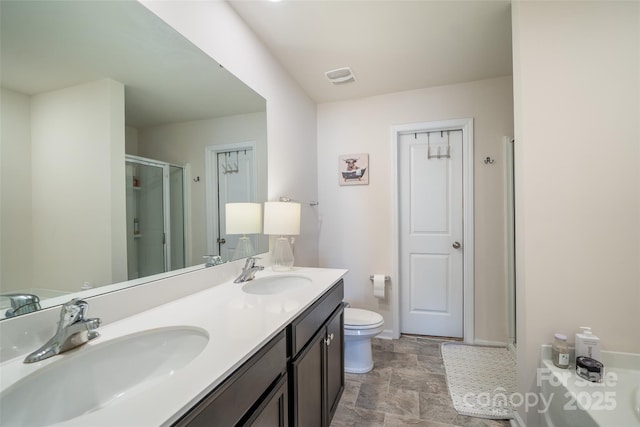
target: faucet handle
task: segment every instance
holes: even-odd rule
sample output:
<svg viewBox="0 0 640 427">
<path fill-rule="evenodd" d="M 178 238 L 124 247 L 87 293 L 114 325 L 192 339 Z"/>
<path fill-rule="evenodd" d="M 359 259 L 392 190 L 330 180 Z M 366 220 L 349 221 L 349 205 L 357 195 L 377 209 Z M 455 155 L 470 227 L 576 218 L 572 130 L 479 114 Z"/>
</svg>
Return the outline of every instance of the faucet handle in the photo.
<svg viewBox="0 0 640 427">
<path fill-rule="evenodd" d="M 216 255 L 204 255 L 203 257 L 205 260 L 205 267 L 210 267 L 218 265 L 225 263 L 224 262 L 221 257 L 222 256 Z"/>
<path fill-rule="evenodd" d="M 256 265 L 256 261 L 262 259 L 259 257 L 252 256 L 247 258 L 245 263 L 244 270 L 246 270 L 252 268 Z"/>
<path fill-rule="evenodd" d="M 85 315 L 88 308 L 88 303 L 85 301 L 78 298 L 74 298 L 63 305 L 60 315 L 60 325 L 65 326 L 81 321 L 85 319 Z"/>
</svg>

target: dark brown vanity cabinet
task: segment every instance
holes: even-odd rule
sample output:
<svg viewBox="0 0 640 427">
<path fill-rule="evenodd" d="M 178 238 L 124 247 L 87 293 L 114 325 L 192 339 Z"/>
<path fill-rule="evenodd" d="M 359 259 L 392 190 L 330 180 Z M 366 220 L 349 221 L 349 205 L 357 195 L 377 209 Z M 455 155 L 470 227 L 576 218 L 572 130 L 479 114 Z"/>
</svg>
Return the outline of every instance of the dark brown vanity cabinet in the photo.
<svg viewBox="0 0 640 427">
<path fill-rule="evenodd" d="M 295 427 L 329 427 L 344 388 L 344 332 L 343 283 L 341 279 L 321 297 L 240 367 L 177 421 L 173 427 Z"/>
<path fill-rule="evenodd" d="M 342 303 L 343 293 L 343 285 L 341 280 L 320 300 L 306 311 L 290 325 L 291 348 L 291 360 L 289 370 L 291 427 L 329 427 L 344 388 L 344 311 Z M 308 341 L 303 338 L 313 330 L 313 334 Z"/>
</svg>

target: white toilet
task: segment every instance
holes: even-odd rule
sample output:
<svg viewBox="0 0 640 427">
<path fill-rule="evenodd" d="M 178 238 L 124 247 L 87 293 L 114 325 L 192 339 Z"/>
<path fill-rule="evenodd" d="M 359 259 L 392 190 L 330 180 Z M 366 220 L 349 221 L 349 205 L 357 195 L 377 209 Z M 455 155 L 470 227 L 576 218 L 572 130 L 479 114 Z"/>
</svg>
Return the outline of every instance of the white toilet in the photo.
<svg viewBox="0 0 640 427">
<path fill-rule="evenodd" d="M 365 373 L 373 370 L 373 363 L 371 345 L 371 338 L 377 335 L 383 331 L 384 319 L 380 314 L 367 310 L 352 308 L 345 308 L 344 315 L 345 362 L 345 372 L 352 373 Z"/>
</svg>

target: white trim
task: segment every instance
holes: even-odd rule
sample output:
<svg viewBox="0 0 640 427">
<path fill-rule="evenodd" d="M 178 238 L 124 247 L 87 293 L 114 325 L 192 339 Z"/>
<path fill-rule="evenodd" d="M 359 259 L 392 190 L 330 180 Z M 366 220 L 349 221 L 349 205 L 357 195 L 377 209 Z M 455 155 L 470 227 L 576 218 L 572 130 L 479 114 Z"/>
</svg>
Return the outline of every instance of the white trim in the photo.
<svg viewBox="0 0 640 427">
<path fill-rule="evenodd" d="M 507 348 L 515 359 L 517 360 L 517 350 L 513 342 L 510 342 L 507 344 Z"/>
<path fill-rule="evenodd" d="M 524 421 L 521 417 L 519 413 L 520 412 L 515 411 L 514 414 L 514 418 L 509 419 L 511 427 L 526 427 L 526 425 Z"/>
<path fill-rule="evenodd" d="M 463 238 L 464 245 L 463 278 L 463 311 L 463 335 L 465 343 L 471 344 L 475 343 L 474 326 L 474 193 L 474 157 L 473 148 L 474 142 L 473 118 L 460 119 L 399 125 L 391 127 L 392 193 L 391 213 L 392 221 L 392 271 L 391 276 L 392 282 L 398 284 L 392 287 L 392 310 L 393 328 L 391 334 L 393 338 L 399 338 L 401 327 L 400 323 L 399 282 L 399 229 L 398 164 L 398 141 L 400 133 L 462 129 L 463 133 Z"/>
<path fill-rule="evenodd" d="M 506 342 L 502 341 L 494 341 L 488 340 L 476 339 L 474 343 L 472 344 L 480 346 L 497 347 L 503 347 L 507 348 L 508 346 Z"/>
<path fill-rule="evenodd" d="M 393 332 L 394 331 L 390 329 L 386 329 L 375 337 L 376 338 L 388 340 L 390 340 L 394 339 Z"/>
<path fill-rule="evenodd" d="M 505 136 L 504 141 L 505 167 L 505 205 L 504 210 L 506 218 L 505 225 L 505 252 L 507 255 L 506 275 L 507 293 L 507 312 L 508 342 L 511 344 L 517 343 L 516 326 L 515 275 L 515 222 L 514 177 L 512 172 L 514 168 L 513 155 L 514 146 L 513 145 L 514 138 Z"/>
<path fill-rule="evenodd" d="M 211 255 L 219 255 L 216 242 L 219 237 L 217 223 L 218 202 L 217 198 L 212 197 L 213 192 L 208 190 L 215 188 L 217 193 L 218 182 L 217 181 L 217 154 L 221 152 L 231 151 L 235 151 L 247 148 L 252 150 L 253 154 L 253 160 L 254 180 L 253 187 L 257 194 L 257 160 L 256 149 L 257 145 L 256 141 L 247 141 L 227 144 L 212 145 L 205 147 L 205 188 L 206 210 L 207 253 Z"/>
</svg>

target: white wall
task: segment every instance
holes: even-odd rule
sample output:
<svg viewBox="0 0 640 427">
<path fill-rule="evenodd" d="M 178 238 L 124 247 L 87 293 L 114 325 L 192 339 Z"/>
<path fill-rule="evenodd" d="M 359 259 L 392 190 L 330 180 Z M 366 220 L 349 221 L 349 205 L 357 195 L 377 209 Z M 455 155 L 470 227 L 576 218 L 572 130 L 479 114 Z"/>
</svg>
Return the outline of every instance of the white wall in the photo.
<svg viewBox="0 0 640 427">
<path fill-rule="evenodd" d="M 75 291 L 86 281 L 96 285 L 109 284 L 126 279 L 125 190 L 125 171 L 122 159 L 124 152 L 124 86 L 112 80 L 105 80 L 85 84 L 33 96 L 31 100 L 32 193 L 33 271 L 33 286 Z"/>
<path fill-rule="evenodd" d="M 179 165 L 190 165 L 192 178 L 201 177 L 199 182 L 189 181 L 191 207 L 190 212 L 192 258 L 188 266 L 204 262 L 202 256 L 207 254 L 206 210 L 205 150 L 206 146 L 252 141 L 256 142 L 256 152 L 258 185 L 257 192 L 259 199 L 267 198 L 267 170 L 262 170 L 261 165 L 267 165 L 267 133 L 265 113 L 254 113 L 172 124 L 138 130 L 138 155 Z"/>
<path fill-rule="evenodd" d="M 475 336 L 478 341 L 507 342 L 506 307 L 506 274 L 504 238 L 504 179 L 503 136 L 513 135 L 512 79 L 506 77 L 469 83 L 410 91 L 368 98 L 318 105 L 318 140 L 320 236 L 320 266 L 346 268 L 350 270 L 345 280 L 345 297 L 353 306 L 378 311 L 385 317 L 386 329 L 392 329 L 391 299 L 381 302 L 373 297 L 370 274 L 391 274 L 392 256 L 391 129 L 392 125 L 474 117 L 475 148 Z M 370 185 L 365 186 L 339 186 L 337 176 L 338 155 L 369 152 Z M 497 161 L 490 167 L 481 161 L 489 155 Z"/>
<path fill-rule="evenodd" d="M 138 129 L 130 126 L 125 126 L 125 154 L 138 155 Z"/>
<path fill-rule="evenodd" d="M 31 225 L 31 181 L 30 106 L 28 96 L 2 88 L 0 114 L 0 196 L 0 291 L 6 293 L 31 287 L 32 238 Z"/>
<path fill-rule="evenodd" d="M 146 0 L 142 3 L 267 100 L 268 156 L 268 175 L 269 199 L 274 200 L 282 195 L 301 200 L 317 200 L 316 106 L 275 59 L 256 36 L 224 1 L 204 2 L 162 2 Z M 315 266 L 318 261 L 318 228 L 315 213 L 311 208 L 305 207 L 302 213 L 301 235 L 296 239 L 296 265 Z"/>
<path fill-rule="evenodd" d="M 516 187 L 518 314 L 518 389 L 523 393 L 533 390 L 540 345 L 551 341 L 553 332 L 564 332 L 572 338 L 580 325 L 591 326 L 606 350 L 640 352 L 640 175 L 640 2 L 514 2 L 512 6 L 513 35 L 516 157 Z M 531 427 L 539 424 L 535 410 L 527 413 L 521 407 L 520 414 Z"/>
</svg>

